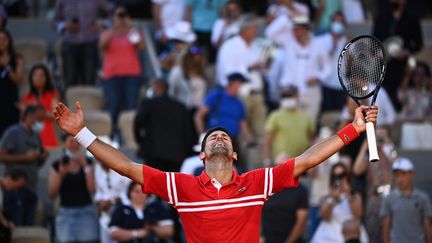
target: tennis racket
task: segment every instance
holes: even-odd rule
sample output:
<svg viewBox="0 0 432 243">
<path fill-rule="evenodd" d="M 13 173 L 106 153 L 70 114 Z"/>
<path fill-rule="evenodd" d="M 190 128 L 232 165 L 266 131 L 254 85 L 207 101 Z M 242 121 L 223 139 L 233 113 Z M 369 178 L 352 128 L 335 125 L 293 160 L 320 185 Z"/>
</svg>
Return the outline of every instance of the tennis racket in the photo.
<svg viewBox="0 0 432 243">
<path fill-rule="evenodd" d="M 375 37 L 366 35 L 362 35 L 354 38 L 345 45 L 339 56 L 338 63 L 338 75 L 341 85 L 347 94 L 360 106 L 359 100 L 363 100 L 372 97 L 370 104 L 370 106 L 374 105 L 377 96 L 385 75 L 386 67 L 386 54 L 382 43 Z M 369 161 L 374 162 L 379 160 L 377 149 L 374 125 L 372 122 L 366 122 L 366 129 L 369 152 Z"/>
</svg>

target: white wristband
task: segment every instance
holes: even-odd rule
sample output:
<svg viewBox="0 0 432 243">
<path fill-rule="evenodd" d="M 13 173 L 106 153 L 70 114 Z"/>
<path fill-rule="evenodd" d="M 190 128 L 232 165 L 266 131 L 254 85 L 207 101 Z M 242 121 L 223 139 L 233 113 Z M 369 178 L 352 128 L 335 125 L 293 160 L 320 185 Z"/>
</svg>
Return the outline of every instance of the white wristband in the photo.
<svg viewBox="0 0 432 243">
<path fill-rule="evenodd" d="M 90 144 L 93 143 L 96 138 L 97 138 L 88 128 L 84 127 L 78 132 L 74 138 L 85 148 L 87 149 Z"/>
</svg>

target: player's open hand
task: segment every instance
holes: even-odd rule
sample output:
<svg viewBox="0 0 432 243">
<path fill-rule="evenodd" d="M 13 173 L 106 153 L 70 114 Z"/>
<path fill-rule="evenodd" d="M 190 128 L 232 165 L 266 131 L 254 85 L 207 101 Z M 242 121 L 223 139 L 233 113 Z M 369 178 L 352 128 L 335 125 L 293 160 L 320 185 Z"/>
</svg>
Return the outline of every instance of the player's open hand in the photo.
<svg viewBox="0 0 432 243">
<path fill-rule="evenodd" d="M 79 103 L 80 102 L 76 102 L 76 112 L 72 112 L 69 108 L 62 103 L 58 103 L 55 108 L 54 113 L 55 120 L 58 126 L 63 130 L 69 134 L 73 136 L 75 136 L 84 126 L 84 114 Z"/>
<path fill-rule="evenodd" d="M 357 132 L 361 133 L 365 131 L 366 129 L 366 122 L 372 122 L 375 126 L 376 124 L 378 111 L 378 107 L 374 105 L 369 110 L 369 106 L 368 106 L 363 105 L 355 109 L 355 115 L 354 119 L 352 123 Z M 365 112 L 366 116 L 363 116 Z"/>
</svg>

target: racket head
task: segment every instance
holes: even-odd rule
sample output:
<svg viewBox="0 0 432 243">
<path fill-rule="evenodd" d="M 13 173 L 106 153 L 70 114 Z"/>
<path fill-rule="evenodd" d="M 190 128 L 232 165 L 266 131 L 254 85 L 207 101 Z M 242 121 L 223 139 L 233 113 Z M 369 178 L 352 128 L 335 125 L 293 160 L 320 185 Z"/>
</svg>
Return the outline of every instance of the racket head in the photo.
<svg viewBox="0 0 432 243">
<path fill-rule="evenodd" d="M 386 53 L 383 44 L 375 37 L 368 35 L 362 35 L 354 38 L 347 43 L 340 53 L 338 60 L 338 77 L 342 87 L 346 92 L 350 96 L 359 104 L 358 100 L 362 99 L 366 99 L 377 93 L 381 85 L 385 75 L 386 67 Z"/>
</svg>

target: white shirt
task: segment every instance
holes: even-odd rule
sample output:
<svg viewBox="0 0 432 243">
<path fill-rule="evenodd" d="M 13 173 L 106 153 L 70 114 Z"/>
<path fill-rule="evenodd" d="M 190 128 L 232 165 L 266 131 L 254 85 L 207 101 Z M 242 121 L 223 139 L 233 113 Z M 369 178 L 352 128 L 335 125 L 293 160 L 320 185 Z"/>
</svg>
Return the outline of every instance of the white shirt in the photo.
<svg viewBox="0 0 432 243">
<path fill-rule="evenodd" d="M 325 49 L 329 56 L 331 66 L 330 70 L 330 74 L 327 79 L 321 80 L 322 85 L 329 88 L 336 90 L 342 90 L 342 87 L 339 81 L 337 67 L 338 60 L 340 52 L 344 47 L 348 41 L 345 36 L 341 36 L 338 40 L 335 47 L 333 43 L 333 37 L 331 33 L 326 33 L 316 38 L 316 41 L 319 42 L 321 47 Z"/>
<path fill-rule="evenodd" d="M 165 30 L 170 27 L 174 26 L 174 24 L 183 19 L 185 5 L 184 0 L 152 0 L 153 3 L 156 4 L 160 5 L 160 19 L 162 27 Z"/>
<path fill-rule="evenodd" d="M 362 4 L 363 3 L 359 0 L 343 0 L 342 3 L 342 11 L 346 19 L 347 23 L 365 23 L 365 16 Z"/>
<path fill-rule="evenodd" d="M 193 175 L 196 169 L 197 169 L 204 166 L 203 163 L 203 162 L 199 157 L 198 155 L 197 155 L 186 158 L 185 160 L 184 160 L 180 169 L 180 173 L 190 174 Z"/>
<path fill-rule="evenodd" d="M 96 186 L 95 201 L 106 200 L 113 200 L 117 198 L 121 198 L 123 204 L 128 201 L 126 193 L 129 185 L 131 181 L 129 178 L 122 176 L 116 172 L 110 169 L 111 170 L 105 171 L 99 163 L 95 163 L 95 180 Z"/>
<path fill-rule="evenodd" d="M 222 42 L 238 34 L 239 32 L 239 25 L 238 21 L 233 22 L 228 25 L 226 25 L 225 20 L 221 18 L 217 19 L 213 26 L 211 36 L 211 43 L 216 47 L 219 41 L 221 37 L 222 38 Z"/>
<path fill-rule="evenodd" d="M 386 90 L 382 87 L 381 87 L 377 96 L 375 104 L 377 105 L 379 110 L 377 120 L 377 126 L 380 126 L 391 125 L 395 122 L 397 115 L 397 114 L 393 105 Z M 344 120 L 350 120 L 354 118 L 350 115 L 346 106 L 343 107 L 341 114 L 341 119 Z M 371 103 L 366 103 L 369 104 Z"/>
<path fill-rule="evenodd" d="M 267 10 L 267 15 L 271 15 L 277 17 L 281 15 L 285 15 L 289 17 L 290 18 L 292 18 L 297 15 L 305 15 L 309 16 L 309 10 L 306 4 L 295 2 L 293 3 L 293 7 L 294 11 L 288 8 L 284 5 L 274 4 L 270 5 Z"/>
<path fill-rule="evenodd" d="M 308 89 L 307 80 L 314 78 L 320 80 L 324 80 L 329 77 L 331 70 L 331 66 L 330 59 L 325 51 L 312 36 L 310 42 L 305 46 L 300 45 L 297 41 L 287 43 L 285 46 L 284 62 L 282 66 L 281 77 L 278 83 L 280 87 L 286 87 L 290 85 L 294 85 L 298 87 L 300 94 Z"/>
<path fill-rule="evenodd" d="M 221 85 L 225 87 L 228 83 L 227 78 L 228 75 L 234 72 L 239 72 L 247 76 L 249 66 L 258 62 L 259 58 L 259 50 L 253 45 L 248 45 L 241 36 L 237 35 L 237 36 L 231 38 L 225 42 L 221 47 L 218 53 L 216 65 L 217 82 Z"/>
</svg>

